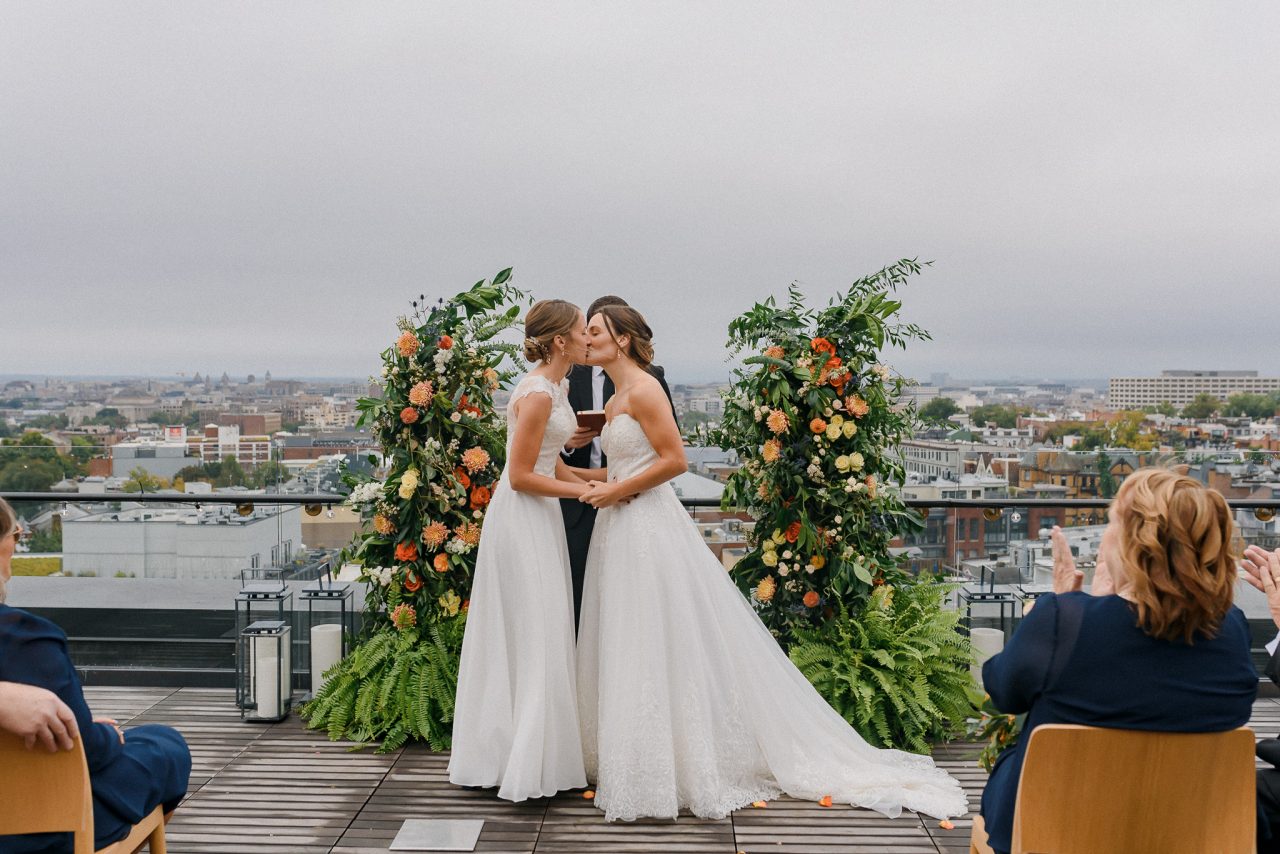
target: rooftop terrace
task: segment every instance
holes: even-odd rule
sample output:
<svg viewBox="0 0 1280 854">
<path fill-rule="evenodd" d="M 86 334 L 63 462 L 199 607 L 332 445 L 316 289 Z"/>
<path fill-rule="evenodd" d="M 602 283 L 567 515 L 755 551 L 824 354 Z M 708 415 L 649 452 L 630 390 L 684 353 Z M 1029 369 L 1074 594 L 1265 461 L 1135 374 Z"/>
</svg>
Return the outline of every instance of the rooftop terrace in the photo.
<svg viewBox="0 0 1280 854">
<path fill-rule="evenodd" d="M 414 745 L 384 755 L 349 751 L 350 743 L 328 741 L 322 733 L 305 730 L 296 715 L 271 725 L 241 723 L 231 690 L 87 687 L 86 696 L 95 714 L 116 717 L 122 724 L 163 723 L 178 727 L 191 744 L 194 760 L 190 794 L 167 829 L 170 852 L 276 852 L 292 854 L 368 854 L 385 851 L 406 818 L 472 818 L 486 821 L 476 850 L 486 852 L 582 852 L 588 854 L 623 852 L 774 852 L 778 854 L 936 854 L 967 851 L 972 815 L 954 821 L 955 829 L 945 830 L 933 819 L 908 813 L 893 821 L 867 810 L 781 799 L 763 809 L 747 808 L 719 822 L 683 817 L 676 822 L 656 820 L 607 824 L 599 811 L 575 791 L 517 805 L 496 799 L 492 790 L 465 790 L 447 782 L 448 755 Z M 934 758 L 966 787 L 971 808 L 977 808 L 987 775 L 976 764 L 978 745 L 957 741 L 937 746 Z M 1280 699 L 1259 698 L 1249 724 L 1261 737 L 1280 731 Z"/>
</svg>

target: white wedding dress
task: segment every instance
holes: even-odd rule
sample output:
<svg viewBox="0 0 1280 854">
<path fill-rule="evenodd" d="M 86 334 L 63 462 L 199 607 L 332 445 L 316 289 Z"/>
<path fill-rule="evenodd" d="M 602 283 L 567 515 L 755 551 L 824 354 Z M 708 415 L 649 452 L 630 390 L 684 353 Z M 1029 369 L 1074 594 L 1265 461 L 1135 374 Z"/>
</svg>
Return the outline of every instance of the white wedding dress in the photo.
<svg viewBox="0 0 1280 854">
<path fill-rule="evenodd" d="M 463 786 L 499 787 L 498 797 L 513 801 L 553 795 L 558 791 L 586 786 L 576 703 L 574 661 L 574 621 L 570 567 L 564 526 L 558 499 L 514 492 L 504 470 L 494 491 L 482 530 L 460 664 L 449 769 L 450 782 Z M 529 394 L 547 394 L 553 403 L 534 471 L 554 479 L 558 452 L 576 429 L 576 418 L 567 398 L 567 383 L 558 386 L 542 376 L 529 374 L 514 388 L 507 410 L 509 438 L 515 434 L 515 403 Z"/>
<path fill-rule="evenodd" d="M 632 503 L 603 509 L 596 520 L 586 572 L 578 646 L 577 684 L 587 777 L 596 781 L 595 803 L 610 820 L 676 816 L 682 808 L 704 818 L 720 818 L 757 800 L 769 800 L 784 792 L 798 799 L 818 800 L 829 794 L 835 801 L 869 808 L 893 817 L 905 808 L 941 818 L 965 814 L 968 803 L 960 785 L 927 757 L 869 746 L 827 703 L 790 661 L 703 541 L 669 483 L 640 494 Z M 607 424 L 602 438 L 611 480 L 623 480 L 649 467 L 657 457 L 638 420 L 620 413 Z"/>
</svg>

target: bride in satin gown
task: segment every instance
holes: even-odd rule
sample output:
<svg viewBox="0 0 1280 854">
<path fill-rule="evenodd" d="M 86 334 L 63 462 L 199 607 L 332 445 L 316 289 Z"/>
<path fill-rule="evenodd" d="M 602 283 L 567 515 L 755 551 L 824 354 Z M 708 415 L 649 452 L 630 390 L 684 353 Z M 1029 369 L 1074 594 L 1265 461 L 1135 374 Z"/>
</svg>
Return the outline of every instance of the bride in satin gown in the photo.
<svg viewBox="0 0 1280 854">
<path fill-rule="evenodd" d="M 753 802 L 786 795 L 815 802 L 825 796 L 895 817 L 904 808 L 943 818 L 967 812 L 966 796 L 958 783 L 927 757 L 869 746 L 796 669 L 700 537 L 668 481 L 687 469 L 681 438 L 659 384 L 643 369 L 652 358 L 651 331 L 635 309 L 610 305 L 588 321 L 589 363 L 602 365 L 616 384 L 601 442 L 608 457 L 607 483 L 592 483 L 582 499 L 600 508 L 587 565 L 577 651 L 577 693 L 586 774 L 596 785 L 595 803 L 610 820 L 677 816 L 682 808 L 704 818 L 720 818 Z"/>
<path fill-rule="evenodd" d="M 525 356 L 536 365 L 514 388 L 507 407 L 508 435 L 507 463 L 499 479 L 482 530 L 460 662 L 449 769 L 450 782 L 463 786 L 498 787 L 497 797 L 512 801 L 547 796 L 586 784 L 576 704 L 572 587 L 566 539 L 558 497 L 580 497 L 588 486 L 563 460 L 559 452 L 576 428 L 576 417 L 568 401 L 565 377 L 571 366 L 586 357 L 585 318 L 577 307 L 558 299 L 535 303 L 526 317 Z"/>
</svg>

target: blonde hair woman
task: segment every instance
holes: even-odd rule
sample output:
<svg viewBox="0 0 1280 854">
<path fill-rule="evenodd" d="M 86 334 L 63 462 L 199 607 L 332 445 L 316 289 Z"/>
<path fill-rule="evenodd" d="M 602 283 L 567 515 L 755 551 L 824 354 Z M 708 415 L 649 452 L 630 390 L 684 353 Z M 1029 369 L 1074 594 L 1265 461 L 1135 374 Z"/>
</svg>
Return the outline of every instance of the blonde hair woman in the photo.
<svg viewBox="0 0 1280 854">
<path fill-rule="evenodd" d="M 524 354 L 534 367 L 514 388 L 507 409 L 507 461 L 487 513 L 480 541 L 461 657 L 448 779 L 461 786 L 498 787 L 498 797 L 514 802 L 586 785 L 579 733 L 574 675 L 574 627 L 569 558 L 558 498 L 577 498 L 586 493 L 589 484 L 562 460 L 560 450 L 576 428 L 576 417 L 567 400 L 566 376 L 572 365 L 586 358 L 585 318 L 579 308 L 561 299 L 536 302 L 525 318 Z"/>
<path fill-rule="evenodd" d="M 11 576 L 11 559 L 20 529 L 11 506 L 0 498 L 0 682 L 16 683 L 52 691 L 73 713 L 83 744 L 90 774 L 94 813 L 95 850 L 127 836 L 129 828 L 162 804 L 167 815 L 175 809 L 186 792 L 191 766 L 190 752 L 182 736 L 170 727 L 149 724 L 122 731 L 113 721 L 93 718 L 85 701 L 77 673 L 68 652 L 65 634 L 53 623 L 4 603 L 4 586 Z M 0 847 L 7 854 L 71 850 L 69 833 L 5 837 Z"/>
<path fill-rule="evenodd" d="M 1251 662 L 1249 632 L 1244 615 L 1232 602 L 1237 571 L 1233 517 L 1224 498 L 1192 479 L 1165 469 L 1141 469 L 1126 479 L 1109 507 L 1109 523 L 1102 540 L 1091 596 L 1081 591 L 1083 575 L 1075 568 L 1061 530 L 1054 528 L 1055 592 L 1039 599 L 1003 651 L 984 664 L 984 684 L 998 710 L 1011 714 L 1029 713 L 1020 745 L 1000 757 L 983 793 L 982 813 L 992 849 L 1010 850 L 1013 811 L 1024 750 L 1032 730 L 1041 724 L 1060 723 L 1167 732 L 1213 732 L 1233 729 L 1247 723 L 1257 690 L 1257 674 Z"/>
</svg>

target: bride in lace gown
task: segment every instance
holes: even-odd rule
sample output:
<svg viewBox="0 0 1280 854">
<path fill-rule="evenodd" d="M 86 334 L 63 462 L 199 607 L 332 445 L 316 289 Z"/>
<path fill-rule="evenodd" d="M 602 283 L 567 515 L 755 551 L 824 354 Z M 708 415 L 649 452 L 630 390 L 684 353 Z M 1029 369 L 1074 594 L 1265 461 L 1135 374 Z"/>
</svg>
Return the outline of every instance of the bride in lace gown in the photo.
<svg viewBox="0 0 1280 854">
<path fill-rule="evenodd" d="M 682 808 L 705 818 L 722 818 L 738 808 L 785 793 L 799 799 L 818 800 L 825 796 L 896 817 L 904 807 L 942 818 L 966 813 L 966 797 L 958 783 L 927 757 L 869 746 L 829 705 L 793 665 L 698 534 L 668 481 L 686 469 L 682 442 L 662 391 L 642 367 L 652 359 L 649 328 L 633 309 L 609 307 L 589 320 L 589 362 L 605 366 L 616 386 L 602 440 L 608 461 L 608 483 L 593 483 L 583 500 L 600 507 L 588 560 L 578 640 L 577 688 L 587 776 L 596 782 L 595 803 L 610 820 L 676 816 Z M 639 492 L 625 507 L 616 503 Z"/>
<path fill-rule="evenodd" d="M 526 316 L 525 356 L 537 365 L 513 390 L 507 410 L 508 432 L 507 463 L 499 479 L 482 531 L 460 663 L 449 770 L 449 781 L 463 786 L 498 787 L 498 797 L 513 801 L 546 796 L 586 784 L 576 704 L 574 658 L 574 619 L 569 558 L 558 498 L 581 496 L 587 484 L 564 464 L 559 452 L 576 427 L 576 417 L 566 398 L 568 369 L 585 357 L 585 320 L 579 308 L 558 299 L 536 303 Z"/>
</svg>

